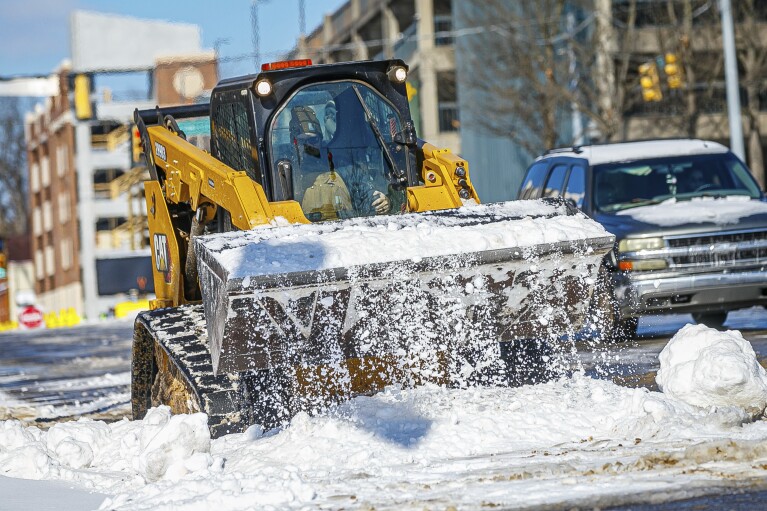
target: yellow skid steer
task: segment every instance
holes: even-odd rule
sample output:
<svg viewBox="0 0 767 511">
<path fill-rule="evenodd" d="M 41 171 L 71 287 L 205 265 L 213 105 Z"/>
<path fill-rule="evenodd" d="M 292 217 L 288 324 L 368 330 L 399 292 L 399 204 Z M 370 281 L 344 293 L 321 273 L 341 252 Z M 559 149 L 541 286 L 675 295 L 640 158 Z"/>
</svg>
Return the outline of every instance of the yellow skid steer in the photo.
<svg viewBox="0 0 767 511">
<path fill-rule="evenodd" d="M 307 60 L 267 64 L 259 74 L 219 82 L 208 104 L 135 111 L 151 179 L 145 185 L 157 300 L 136 319 L 132 362 L 132 402 L 134 418 L 141 418 L 151 406 L 166 404 L 176 413 L 207 412 L 213 436 L 242 430 L 254 422 L 268 428 L 283 423 L 299 411 L 319 411 L 336 400 L 373 392 L 392 384 L 413 385 L 429 382 L 453 386 L 504 384 L 529 377 L 529 367 L 546 358 L 540 348 L 578 330 L 584 320 L 601 258 L 612 248 L 613 238 L 564 200 L 480 204 L 465 159 L 417 139 L 406 96 L 407 65 L 398 60 L 312 65 Z M 210 133 L 191 133 L 201 122 Z"/>
</svg>

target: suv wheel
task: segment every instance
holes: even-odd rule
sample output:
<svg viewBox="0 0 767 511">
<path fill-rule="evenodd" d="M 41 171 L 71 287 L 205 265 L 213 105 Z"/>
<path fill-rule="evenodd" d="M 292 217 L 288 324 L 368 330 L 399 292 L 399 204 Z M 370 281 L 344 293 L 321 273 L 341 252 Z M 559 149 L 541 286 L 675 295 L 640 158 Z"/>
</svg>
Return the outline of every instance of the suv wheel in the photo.
<svg viewBox="0 0 767 511">
<path fill-rule="evenodd" d="M 619 319 L 614 322 L 611 336 L 612 340 L 620 342 L 631 340 L 636 337 L 638 326 L 638 317 L 631 317 L 633 318 Z"/>
<path fill-rule="evenodd" d="M 705 313 L 693 313 L 692 315 L 695 322 L 699 324 L 703 324 L 711 328 L 722 329 L 723 326 L 727 318 L 727 312 L 707 312 Z"/>
<path fill-rule="evenodd" d="M 609 270 L 603 265 L 599 270 L 590 308 L 589 319 L 592 328 L 599 331 L 603 340 L 610 342 L 621 342 L 633 339 L 637 335 L 638 317 L 622 318 L 614 296 Z"/>
</svg>

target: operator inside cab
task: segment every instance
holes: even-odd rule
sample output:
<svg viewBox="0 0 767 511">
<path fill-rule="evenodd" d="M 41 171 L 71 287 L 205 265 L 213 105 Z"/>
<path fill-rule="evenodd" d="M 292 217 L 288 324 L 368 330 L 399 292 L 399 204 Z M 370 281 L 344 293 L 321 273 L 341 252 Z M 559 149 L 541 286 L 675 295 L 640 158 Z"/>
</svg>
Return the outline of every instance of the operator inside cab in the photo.
<svg viewBox="0 0 767 511">
<path fill-rule="evenodd" d="M 406 168 L 408 155 L 405 147 L 394 142 L 394 138 L 401 128 L 401 122 L 394 108 L 380 95 L 364 83 L 350 81 L 341 81 L 307 86 L 295 93 L 274 118 L 271 139 L 272 161 L 275 166 L 286 160 L 290 162 L 293 199 L 299 202 L 306 217 L 311 221 L 318 221 L 396 213 L 402 211 L 405 200 L 404 190 L 394 188 L 395 177 Z"/>
</svg>

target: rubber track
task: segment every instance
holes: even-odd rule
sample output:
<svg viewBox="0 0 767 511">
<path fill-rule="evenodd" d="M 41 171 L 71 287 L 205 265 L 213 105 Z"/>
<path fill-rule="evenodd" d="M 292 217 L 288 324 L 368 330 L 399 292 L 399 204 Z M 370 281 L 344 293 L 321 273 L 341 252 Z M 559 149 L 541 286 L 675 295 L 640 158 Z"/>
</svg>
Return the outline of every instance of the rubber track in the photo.
<svg viewBox="0 0 767 511">
<path fill-rule="evenodd" d="M 225 374 L 214 376 L 211 359 L 207 344 L 207 334 L 202 303 L 144 312 L 137 317 L 137 323 L 141 323 L 155 340 L 155 346 L 162 347 L 177 370 L 177 374 L 185 383 L 188 390 L 196 397 L 202 411 L 207 414 L 211 435 L 215 438 L 225 434 L 244 431 L 249 425 L 249 421 L 244 420 L 237 375 Z"/>
</svg>

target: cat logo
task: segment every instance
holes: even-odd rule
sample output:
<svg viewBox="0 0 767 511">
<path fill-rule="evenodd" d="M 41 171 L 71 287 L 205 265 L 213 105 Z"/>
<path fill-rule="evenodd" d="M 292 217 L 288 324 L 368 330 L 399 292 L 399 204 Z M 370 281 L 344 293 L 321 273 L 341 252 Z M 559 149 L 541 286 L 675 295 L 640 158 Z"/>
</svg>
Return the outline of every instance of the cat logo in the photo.
<svg viewBox="0 0 767 511">
<path fill-rule="evenodd" d="M 170 252 L 166 235 L 162 234 L 154 234 L 154 245 L 155 267 L 158 272 L 163 273 L 165 278 L 164 280 L 169 283 L 171 281 L 170 264 Z"/>
</svg>

